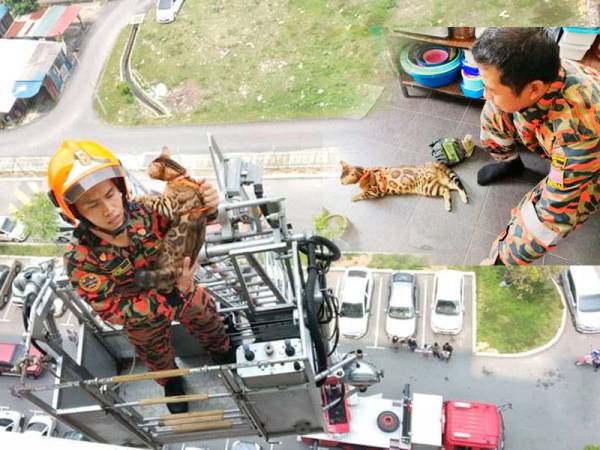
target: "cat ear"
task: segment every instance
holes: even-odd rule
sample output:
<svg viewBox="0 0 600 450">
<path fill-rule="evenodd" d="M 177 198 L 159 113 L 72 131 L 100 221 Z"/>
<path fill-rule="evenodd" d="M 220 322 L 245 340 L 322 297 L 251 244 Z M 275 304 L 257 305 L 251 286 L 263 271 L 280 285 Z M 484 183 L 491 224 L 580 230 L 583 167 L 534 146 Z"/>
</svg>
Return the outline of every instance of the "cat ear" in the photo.
<svg viewBox="0 0 600 450">
<path fill-rule="evenodd" d="M 170 157 L 170 154 L 169 150 L 167 146 L 163 146 L 162 150 L 161 151 L 161 156 L 164 157 Z"/>
<path fill-rule="evenodd" d="M 341 159 L 340 163 L 342 167 L 342 168 L 349 167 L 349 164 L 342 160 Z"/>
</svg>

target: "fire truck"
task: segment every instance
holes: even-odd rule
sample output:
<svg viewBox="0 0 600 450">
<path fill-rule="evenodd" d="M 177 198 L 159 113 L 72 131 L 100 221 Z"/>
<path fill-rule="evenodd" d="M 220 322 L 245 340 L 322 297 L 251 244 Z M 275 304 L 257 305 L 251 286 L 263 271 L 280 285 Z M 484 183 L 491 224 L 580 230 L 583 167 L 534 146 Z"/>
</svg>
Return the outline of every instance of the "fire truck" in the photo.
<svg viewBox="0 0 600 450">
<path fill-rule="evenodd" d="M 300 436 L 312 442 L 329 441 L 360 448 L 421 449 L 501 449 L 502 419 L 493 406 L 462 402 L 443 402 L 440 397 L 406 393 L 400 402 L 358 395 L 383 379 L 383 372 L 367 361 L 359 349 L 342 354 L 337 347 L 339 336 L 337 300 L 327 285 L 327 270 L 341 254 L 336 245 L 323 237 L 294 232 L 287 219 L 283 198 L 263 197 L 262 168 L 238 158 L 226 158 L 209 133 L 208 147 L 222 199 L 215 228 L 208 229 L 195 277 L 213 297 L 236 349 L 236 362 L 216 365 L 180 324 L 173 322 L 173 344 L 180 362 L 178 370 L 146 372 L 135 361 L 135 355 L 122 328 L 105 324 L 71 287 L 66 278 L 50 274 L 23 308 L 27 325 L 27 342 L 46 351 L 45 361 L 52 361 L 56 381 L 49 385 L 28 385 L 24 374 L 15 393 L 96 443 L 157 449 L 169 444 L 258 435 L 268 440 L 282 436 Z M 79 323 L 74 346 L 65 341 L 56 324 L 52 309 L 56 296 L 60 298 Z M 157 396 L 154 379 L 184 376 L 188 394 L 177 398 Z M 190 413 L 167 415 L 167 402 L 189 401 Z"/>
<path fill-rule="evenodd" d="M 361 449 L 418 450 L 505 450 L 504 422 L 501 409 L 492 404 L 449 400 L 445 401 L 442 396 L 417 393 L 410 395 L 410 388 L 407 384 L 404 390 L 405 396 L 400 400 L 389 400 L 380 396 L 352 397 L 346 402 L 339 404 L 336 411 L 330 411 L 328 426 L 324 432 L 300 436 L 299 440 L 316 449 L 341 448 L 345 450 Z"/>
</svg>

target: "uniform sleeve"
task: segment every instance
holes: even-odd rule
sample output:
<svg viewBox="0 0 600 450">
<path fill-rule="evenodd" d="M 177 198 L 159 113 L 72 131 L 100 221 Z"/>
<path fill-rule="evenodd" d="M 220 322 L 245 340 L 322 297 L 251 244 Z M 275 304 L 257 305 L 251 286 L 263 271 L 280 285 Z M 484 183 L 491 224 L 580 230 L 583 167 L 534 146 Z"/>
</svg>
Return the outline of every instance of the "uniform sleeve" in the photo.
<svg viewBox="0 0 600 450">
<path fill-rule="evenodd" d="M 575 137 L 571 135 L 570 143 L 554 150 L 551 169 L 549 175 L 524 197 L 517 208 L 512 209 L 509 225 L 492 246 L 491 259 L 497 257 L 506 264 L 527 264 L 540 257 L 546 252 L 554 248 L 555 244 L 577 226 L 584 222 L 595 209 L 599 199 L 598 182 L 600 175 L 600 138 L 596 137 L 586 139 L 579 136 L 577 142 L 572 142 Z"/>
<path fill-rule="evenodd" d="M 485 104 L 481 114 L 481 122 L 480 137 L 481 145 L 485 151 L 489 152 L 492 157 L 498 161 L 509 161 L 518 157 L 518 146 L 515 140 L 516 130 L 513 123 L 512 115 L 501 111 L 490 102 L 488 100 Z"/>
</svg>

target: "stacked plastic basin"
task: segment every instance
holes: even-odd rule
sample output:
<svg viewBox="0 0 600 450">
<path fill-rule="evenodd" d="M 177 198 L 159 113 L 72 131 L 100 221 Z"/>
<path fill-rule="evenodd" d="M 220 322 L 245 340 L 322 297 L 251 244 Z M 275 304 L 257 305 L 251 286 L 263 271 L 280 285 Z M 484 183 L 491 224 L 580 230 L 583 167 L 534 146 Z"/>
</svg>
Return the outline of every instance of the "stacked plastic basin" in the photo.
<svg viewBox="0 0 600 450">
<path fill-rule="evenodd" d="M 432 88 L 436 88 L 448 85 L 455 81 L 459 73 L 463 54 L 463 50 L 436 44 L 416 42 L 409 44 L 402 49 L 400 56 L 400 64 L 403 70 L 412 77 L 415 81 L 424 86 Z"/>
<path fill-rule="evenodd" d="M 474 60 L 470 51 L 464 51 L 464 57 L 461 61 L 461 74 L 462 76 L 461 89 L 464 95 L 469 98 L 482 98 L 484 94 L 484 84 Z"/>
<path fill-rule="evenodd" d="M 580 61 L 596 40 L 598 34 L 600 34 L 600 28 L 570 27 L 563 27 L 563 34 L 559 42 L 560 50 L 560 57 L 577 61 Z"/>
</svg>

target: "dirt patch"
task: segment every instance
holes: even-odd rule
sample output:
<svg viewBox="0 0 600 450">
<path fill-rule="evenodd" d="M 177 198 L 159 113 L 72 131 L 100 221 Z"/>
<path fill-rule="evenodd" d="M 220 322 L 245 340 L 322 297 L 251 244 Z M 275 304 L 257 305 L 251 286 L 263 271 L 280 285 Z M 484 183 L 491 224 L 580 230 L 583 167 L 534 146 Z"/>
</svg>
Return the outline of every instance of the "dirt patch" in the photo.
<svg viewBox="0 0 600 450">
<path fill-rule="evenodd" d="M 207 94 L 202 92 L 199 86 L 192 80 L 188 80 L 183 82 L 174 89 L 169 92 L 164 98 L 163 101 L 172 112 L 183 113 L 194 111 L 202 102 L 203 98 L 207 98 Z"/>
</svg>

